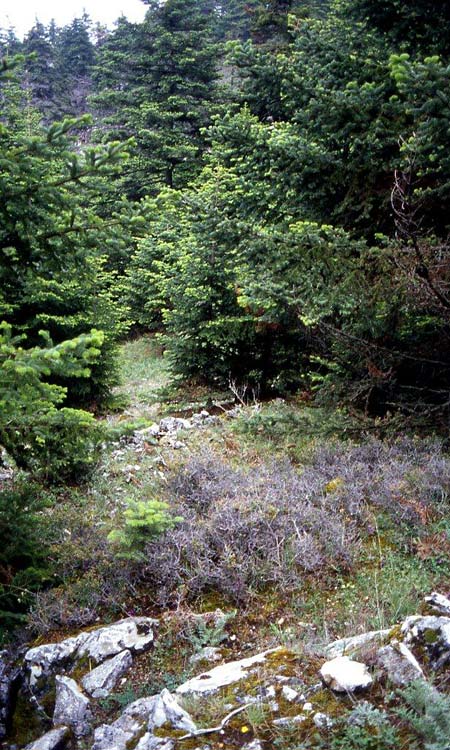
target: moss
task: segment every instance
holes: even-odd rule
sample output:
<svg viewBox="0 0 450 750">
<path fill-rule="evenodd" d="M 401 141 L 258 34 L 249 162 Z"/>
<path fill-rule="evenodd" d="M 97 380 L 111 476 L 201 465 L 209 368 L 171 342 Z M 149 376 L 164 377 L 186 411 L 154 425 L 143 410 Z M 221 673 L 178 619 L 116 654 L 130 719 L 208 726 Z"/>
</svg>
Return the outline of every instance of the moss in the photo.
<svg viewBox="0 0 450 750">
<path fill-rule="evenodd" d="M 423 631 L 423 638 L 424 642 L 428 645 L 433 645 L 438 642 L 440 636 L 438 631 L 434 629 L 427 629 Z"/>
<path fill-rule="evenodd" d="M 11 732 L 9 736 L 9 740 L 10 746 L 18 745 L 19 746 L 25 746 L 47 731 L 49 727 L 39 713 L 33 710 L 27 697 L 20 693 L 18 693 L 12 724 Z"/>
</svg>

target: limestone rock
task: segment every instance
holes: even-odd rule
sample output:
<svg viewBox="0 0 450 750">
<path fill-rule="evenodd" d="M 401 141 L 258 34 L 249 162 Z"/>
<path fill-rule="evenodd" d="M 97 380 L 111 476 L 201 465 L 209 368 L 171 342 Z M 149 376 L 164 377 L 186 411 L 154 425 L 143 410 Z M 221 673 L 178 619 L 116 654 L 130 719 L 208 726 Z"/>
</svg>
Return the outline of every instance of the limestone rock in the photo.
<svg viewBox="0 0 450 750">
<path fill-rule="evenodd" d="M 191 424 L 190 420 L 181 418 L 173 417 L 166 417 L 160 421 L 159 426 L 160 432 L 167 433 L 171 433 L 176 432 L 179 430 L 187 430 L 191 428 Z"/>
<path fill-rule="evenodd" d="M 56 728 L 61 725 L 70 727 L 76 736 L 80 737 L 88 733 L 90 729 L 90 701 L 80 690 L 77 684 L 73 679 L 58 675 L 56 678 L 56 695 L 55 708 L 53 718 L 53 723 Z"/>
<path fill-rule="evenodd" d="M 281 691 L 283 698 L 289 702 L 295 702 L 299 697 L 299 693 L 295 690 L 287 685 L 283 685 Z"/>
<path fill-rule="evenodd" d="M 402 625 L 401 629 L 405 642 L 413 646 L 419 645 L 425 648 L 429 658 L 432 669 L 440 669 L 450 661 L 450 617 L 438 616 L 412 616 L 407 618 Z"/>
<path fill-rule="evenodd" d="M 447 597 L 437 592 L 432 592 L 432 594 L 426 597 L 425 596 L 425 601 L 437 614 L 441 615 L 450 616 L 450 599 Z"/>
<path fill-rule="evenodd" d="M 126 649 L 132 652 L 141 652 L 147 650 L 154 641 L 154 628 L 157 624 L 156 620 L 146 617 L 134 617 L 124 619 L 113 624 L 88 633 L 86 638 L 78 648 L 77 657 L 88 656 L 100 662 L 111 656 L 115 655 Z"/>
<path fill-rule="evenodd" d="M 316 712 L 313 717 L 313 722 L 317 728 L 322 729 L 331 729 L 334 723 L 332 719 L 327 714 L 320 712 Z"/>
<path fill-rule="evenodd" d="M 265 662 L 266 658 L 269 654 L 274 653 L 280 649 L 271 649 L 254 656 L 236 661 L 229 662 L 216 667 L 211 670 L 189 680 L 181 685 L 176 689 L 176 693 L 181 694 L 205 694 L 214 692 L 227 685 L 246 679 L 252 668 Z"/>
<path fill-rule="evenodd" d="M 175 747 L 175 743 L 171 740 L 166 738 L 160 737 L 156 737 L 151 733 L 148 732 L 141 738 L 136 746 L 135 750 L 171 750 Z"/>
<path fill-rule="evenodd" d="M 413 654 L 405 644 L 397 641 L 392 641 L 392 643 L 378 650 L 376 659 L 377 663 L 387 675 L 388 679 L 396 686 L 404 686 L 417 679 L 423 679 L 424 675 L 423 671 Z"/>
<path fill-rule="evenodd" d="M 297 724 L 302 723 L 306 720 L 306 716 L 300 714 L 295 716 L 285 717 L 278 718 L 273 720 L 272 725 L 279 727 L 288 727 Z"/>
<path fill-rule="evenodd" d="M 253 741 L 242 746 L 241 750 L 263 750 L 261 743 L 258 739 L 254 739 Z"/>
<path fill-rule="evenodd" d="M 106 697 L 115 686 L 120 677 L 129 669 L 132 664 L 132 657 L 129 650 L 124 650 L 115 656 L 105 661 L 82 678 L 82 686 L 92 697 L 97 698 Z"/>
<path fill-rule="evenodd" d="M 45 644 L 28 650 L 24 657 L 30 671 L 30 685 L 34 686 L 40 678 L 85 656 L 92 658 L 98 663 L 127 649 L 132 652 L 141 652 L 150 647 L 154 639 L 154 629 L 159 621 L 145 617 L 131 617 L 119 621 L 108 626 L 101 627 L 64 640 L 58 643 Z"/>
<path fill-rule="evenodd" d="M 189 660 L 190 664 L 195 664 L 202 661 L 207 661 L 211 662 L 218 661 L 222 658 L 222 650 L 218 647 L 210 646 L 206 646 L 201 649 L 198 653 L 192 655 Z"/>
<path fill-rule="evenodd" d="M 68 739 L 70 733 L 68 727 L 59 727 L 48 732 L 39 739 L 27 745 L 25 750 L 62 750 Z"/>
<path fill-rule="evenodd" d="M 167 724 L 171 725 L 175 729 L 182 730 L 186 732 L 195 732 L 196 726 L 187 712 L 179 706 L 174 696 L 165 688 L 159 695 L 155 697 L 149 712 L 148 725 L 149 731 Z"/>
<path fill-rule="evenodd" d="M 371 631 L 356 636 L 340 639 L 333 642 L 324 648 L 323 654 L 330 659 L 340 656 L 353 656 L 367 646 L 373 644 L 381 644 L 385 642 L 390 632 L 389 628 L 381 630 Z"/>
<path fill-rule="evenodd" d="M 138 430 L 134 433 L 138 436 L 141 437 L 145 440 L 147 438 L 157 437 L 160 431 L 159 424 L 153 422 L 149 427 Z"/>
<path fill-rule="evenodd" d="M 147 727 L 148 717 L 154 700 L 154 696 L 151 697 L 139 699 L 128 706 L 118 719 L 110 725 L 102 725 L 95 729 L 92 750 L 128 750 L 133 740 L 137 739 Z"/>
<path fill-rule="evenodd" d="M 340 656 L 326 662 L 320 670 L 320 674 L 326 685 L 336 692 L 353 692 L 357 690 L 366 688 L 372 684 L 372 679 L 366 665 L 360 662 L 354 661 L 345 656 Z"/>
<path fill-rule="evenodd" d="M 450 617 L 438 616 L 422 616 L 416 615 L 406 618 L 402 625 L 401 630 L 404 635 L 407 642 L 424 642 L 430 645 L 440 642 L 443 647 L 450 648 Z"/>
<path fill-rule="evenodd" d="M 57 643 L 45 644 L 29 649 L 24 656 L 25 662 L 29 665 L 30 673 L 30 683 L 32 687 L 37 681 L 39 677 L 47 675 L 51 670 L 62 666 L 73 658 L 78 648 L 87 638 L 87 633 L 80 633 L 78 636 L 69 638 Z"/>
</svg>

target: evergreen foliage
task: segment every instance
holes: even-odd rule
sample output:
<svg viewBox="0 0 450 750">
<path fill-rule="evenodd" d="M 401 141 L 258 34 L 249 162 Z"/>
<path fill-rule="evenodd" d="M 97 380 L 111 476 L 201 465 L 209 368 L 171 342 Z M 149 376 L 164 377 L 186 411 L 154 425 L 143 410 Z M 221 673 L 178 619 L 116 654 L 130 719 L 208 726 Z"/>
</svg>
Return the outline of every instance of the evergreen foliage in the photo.
<svg viewBox="0 0 450 750">
<path fill-rule="evenodd" d="M 92 99 L 96 110 L 109 126 L 107 136 L 135 136 L 137 147 L 124 187 L 128 195 L 134 198 L 156 192 L 164 186 L 182 188 L 198 172 L 203 144 L 201 130 L 210 120 L 210 110 L 215 98 L 215 90 L 217 46 L 212 35 L 213 19 L 209 3 L 196 0 L 169 0 L 165 3 L 151 2 L 144 22 L 140 25 L 133 25 L 121 19 L 116 30 L 100 48 L 96 73 L 97 95 Z"/>
<path fill-rule="evenodd" d="M 0 553 L 0 642 L 7 629 L 26 621 L 26 612 L 32 600 L 34 592 L 40 589 L 49 579 L 47 532 L 46 524 L 42 512 L 48 504 L 39 486 L 28 483 L 16 483 L 11 487 L 0 490 L 0 537 L 2 541 Z"/>
<path fill-rule="evenodd" d="M 124 513 L 125 523 L 124 528 L 113 530 L 108 537 L 109 541 L 117 547 L 117 556 L 136 561 L 145 561 L 145 548 L 147 544 L 183 520 L 180 516 L 173 517 L 169 513 L 169 507 L 167 503 L 153 499 L 145 501 L 128 500 L 128 506 Z"/>
<path fill-rule="evenodd" d="M 128 235 L 122 228 L 126 219 L 117 212 L 115 221 L 102 219 L 96 211 L 96 194 L 101 191 L 106 174 L 117 168 L 124 154 L 123 148 L 117 144 L 77 153 L 71 149 L 70 131 L 83 125 L 84 120 L 68 120 L 41 131 L 35 122 L 17 124 L 17 102 L 8 101 L 8 94 L 17 90 L 10 81 L 5 83 L 2 94 L 5 105 L 3 122 L 0 126 L 0 254 L 0 332 L 0 444 L 20 466 L 51 481 L 80 478 L 93 463 L 100 436 L 91 415 L 72 406 L 99 404 L 107 397 L 115 380 L 115 346 L 125 327 L 125 313 L 115 290 L 115 276 L 106 270 L 105 251 L 127 241 Z"/>
</svg>

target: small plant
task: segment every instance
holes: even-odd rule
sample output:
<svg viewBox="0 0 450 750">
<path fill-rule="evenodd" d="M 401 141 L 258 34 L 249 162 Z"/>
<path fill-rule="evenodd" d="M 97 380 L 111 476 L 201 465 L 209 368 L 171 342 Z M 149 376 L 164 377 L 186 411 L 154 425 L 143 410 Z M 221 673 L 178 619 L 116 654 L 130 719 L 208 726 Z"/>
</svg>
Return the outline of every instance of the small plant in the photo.
<svg viewBox="0 0 450 750">
<path fill-rule="evenodd" d="M 343 731 L 336 735 L 322 747 L 331 750 L 388 750 L 400 747 L 400 740 L 386 713 L 375 708 L 369 704 L 363 703 L 355 708 L 345 720 Z"/>
<path fill-rule="evenodd" d="M 180 516 L 172 517 L 168 512 L 169 507 L 167 503 L 153 499 L 145 501 L 128 500 L 128 508 L 124 511 L 125 525 L 122 529 L 113 530 L 108 537 L 109 541 L 116 545 L 118 549 L 116 556 L 139 562 L 145 559 L 145 548 L 146 544 L 170 529 L 183 520 Z"/>
<path fill-rule="evenodd" d="M 423 740 L 425 750 L 448 750 L 450 746 L 450 697 L 440 693 L 430 684 L 421 679 L 412 683 L 399 693 L 407 705 L 398 709 L 399 716 L 404 719 Z"/>
<path fill-rule="evenodd" d="M 230 611 L 218 617 L 211 625 L 202 618 L 198 618 L 194 624 L 189 627 L 188 638 L 196 653 L 206 646 L 218 646 L 226 640 L 227 634 L 225 629 L 228 622 L 235 617 L 237 611 Z"/>
</svg>

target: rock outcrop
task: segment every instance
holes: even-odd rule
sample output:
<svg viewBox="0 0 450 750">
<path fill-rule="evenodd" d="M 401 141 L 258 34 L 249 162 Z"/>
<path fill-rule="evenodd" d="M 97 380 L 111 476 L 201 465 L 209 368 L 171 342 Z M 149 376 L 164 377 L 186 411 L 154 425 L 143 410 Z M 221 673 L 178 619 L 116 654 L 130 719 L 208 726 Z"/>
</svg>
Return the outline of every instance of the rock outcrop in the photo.
<svg viewBox="0 0 450 750">
<path fill-rule="evenodd" d="M 279 733 L 294 725 L 296 732 L 331 731 L 336 719 L 327 708 L 329 695 L 330 705 L 342 705 L 342 694 L 348 694 L 365 711 L 378 711 L 371 703 L 384 686 L 403 687 L 416 680 L 426 680 L 428 675 L 450 664 L 450 615 L 445 614 L 450 601 L 435 592 L 425 602 L 425 611 L 437 613 L 411 616 L 391 630 L 373 631 L 333 642 L 322 651 L 322 664 L 316 655 L 298 654 L 284 647 L 269 649 L 245 658 L 225 662 L 196 675 L 197 663 L 194 658 L 189 664 L 195 675 L 170 691 L 166 690 L 133 701 L 108 721 L 97 719 L 99 703 L 125 679 L 132 681 L 135 662 L 153 643 L 157 622 L 150 618 L 127 618 L 111 625 L 86 631 L 57 643 L 50 643 L 29 649 L 20 663 L 8 661 L 6 653 L 0 654 L 0 720 L 5 728 L 9 719 L 8 708 L 16 692 L 17 680 L 23 679 L 22 702 L 27 694 L 37 707 L 45 703 L 47 715 L 53 716 L 54 728 L 49 732 L 48 720 L 43 721 L 41 736 L 26 746 L 28 750 L 175 750 L 177 737 L 191 738 L 203 749 L 203 735 L 220 735 L 226 745 L 227 728 L 236 733 L 231 723 L 245 710 L 263 711 L 265 726 L 273 725 Z M 198 729 L 193 716 L 201 715 L 209 701 L 222 707 L 222 715 L 217 726 Z M 199 655 L 201 659 L 223 660 L 228 649 L 206 647 Z M 260 740 L 255 736 L 245 746 L 250 750 L 261 748 Z M 54 707 L 51 703 L 52 684 L 55 688 Z M 146 663 L 151 664 L 151 654 Z"/>
</svg>

